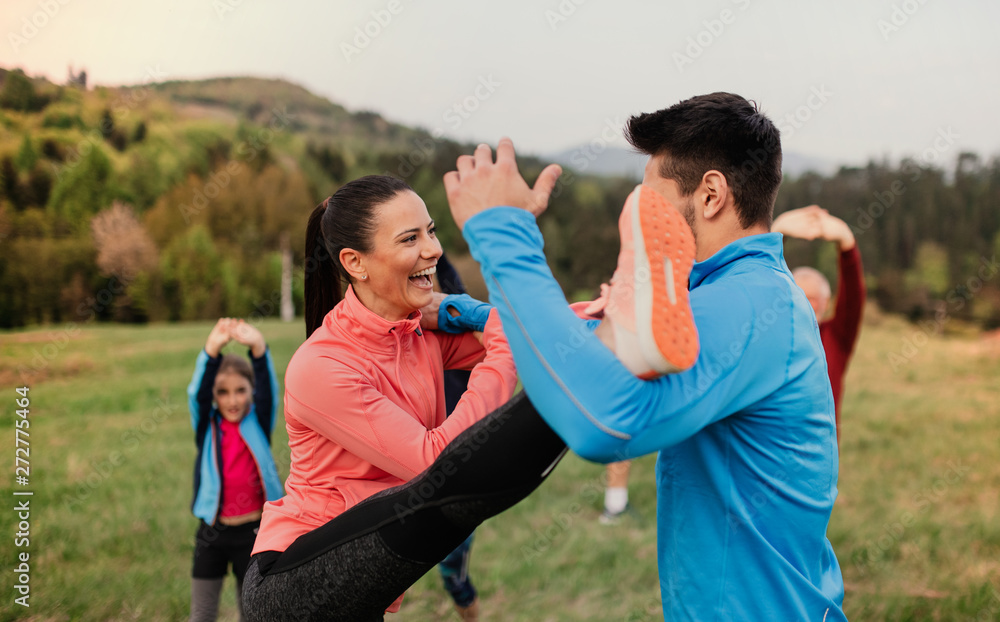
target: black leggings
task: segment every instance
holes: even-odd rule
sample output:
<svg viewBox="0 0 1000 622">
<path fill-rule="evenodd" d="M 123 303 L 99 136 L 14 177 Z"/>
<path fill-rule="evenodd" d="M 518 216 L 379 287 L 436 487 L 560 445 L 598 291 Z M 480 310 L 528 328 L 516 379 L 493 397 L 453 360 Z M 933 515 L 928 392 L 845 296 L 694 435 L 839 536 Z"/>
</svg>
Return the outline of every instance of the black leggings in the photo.
<svg viewBox="0 0 1000 622">
<path fill-rule="evenodd" d="M 367 622 L 383 620 L 383 612 L 403 592 L 465 540 L 481 522 L 516 504 L 539 486 L 566 452 L 566 445 L 541 418 L 523 392 L 468 429 L 447 446 L 429 468 L 409 482 L 370 497 L 324 525 L 296 539 L 284 552 L 266 551 L 253 556 L 244 581 L 244 607 L 248 621 L 321 621 Z"/>
</svg>

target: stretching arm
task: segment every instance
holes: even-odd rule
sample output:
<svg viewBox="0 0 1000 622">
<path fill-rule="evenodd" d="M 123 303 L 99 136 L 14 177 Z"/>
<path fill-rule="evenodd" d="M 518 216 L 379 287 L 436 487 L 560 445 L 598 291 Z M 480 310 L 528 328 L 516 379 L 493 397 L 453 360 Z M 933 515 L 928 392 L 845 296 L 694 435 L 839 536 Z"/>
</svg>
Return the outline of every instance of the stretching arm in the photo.
<svg viewBox="0 0 1000 622">
<path fill-rule="evenodd" d="M 785 379 L 762 373 L 767 366 L 751 363 L 778 354 L 775 346 L 781 339 L 760 339 L 762 333 L 771 330 L 787 335 L 792 299 L 779 297 L 773 302 L 774 318 L 756 318 L 750 294 L 744 287 L 717 287 L 707 284 L 691 292 L 690 298 L 701 341 L 701 354 L 693 369 L 647 382 L 634 377 L 592 333 L 595 323 L 582 320 L 571 310 L 542 253 L 543 241 L 532 214 L 517 208 L 497 207 L 471 217 L 463 231 L 475 259 L 479 261 L 490 293 L 490 300 L 498 310 L 524 387 L 537 410 L 575 452 L 591 460 L 609 462 L 646 454 L 683 441 L 706 426 L 761 399 Z"/>
<path fill-rule="evenodd" d="M 841 252 L 839 258 L 839 280 L 836 305 L 833 317 L 829 321 L 838 343 L 845 353 L 850 353 L 853 349 L 860 329 L 866 296 L 862 264 L 859 251 L 856 245 L 848 250 Z"/>
</svg>

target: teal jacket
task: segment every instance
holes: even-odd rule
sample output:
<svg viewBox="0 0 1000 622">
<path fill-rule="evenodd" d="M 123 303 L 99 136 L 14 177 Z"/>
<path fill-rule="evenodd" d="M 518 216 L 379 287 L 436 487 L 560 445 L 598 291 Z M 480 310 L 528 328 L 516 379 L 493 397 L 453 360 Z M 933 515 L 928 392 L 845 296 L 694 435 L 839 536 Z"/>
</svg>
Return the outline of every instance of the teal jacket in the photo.
<svg viewBox="0 0 1000 622">
<path fill-rule="evenodd" d="M 220 444 L 221 440 L 219 424 L 222 415 L 213 405 L 213 387 L 222 357 L 212 358 L 203 349 L 198 356 L 192 379 L 187 391 L 192 426 L 195 432 L 195 442 L 198 450 L 194 471 L 194 494 L 192 502 L 192 513 L 210 525 L 214 524 L 219 511 L 222 489 Z M 253 401 L 250 411 L 240 423 L 238 430 L 251 452 L 259 470 L 266 500 L 274 501 L 285 495 L 271 452 L 270 438 L 275 420 L 278 401 L 278 387 L 269 348 L 261 358 L 251 357 L 255 381 Z"/>
<path fill-rule="evenodd" d="M 841 608 L 844 591 L 840 568 L 826 533 L 837 490 L 838 457 L 832 392 L 815 315 L 784 263 L 781 234 L 763 234 L 739 239 L 693 267 L 690 279 L 690 300 L 702 348 L 694 368 L 652 381 L 639 380 L 591 333 L 597 322 L 580 320 L 570 309 L 544 258 L 542 237 L 530 212 L 497 206 L 469 219 L 463 233 L 485 277 L 492 303 L 498 308 L 523 385 L 536 409 L 573 450 L 592 461 L 611 462 L 659 451 L 657 466 L 658 559 L 664 619 L 703 622 L 785 620 L 831 622 L 846 620 Z"/>
</svg>

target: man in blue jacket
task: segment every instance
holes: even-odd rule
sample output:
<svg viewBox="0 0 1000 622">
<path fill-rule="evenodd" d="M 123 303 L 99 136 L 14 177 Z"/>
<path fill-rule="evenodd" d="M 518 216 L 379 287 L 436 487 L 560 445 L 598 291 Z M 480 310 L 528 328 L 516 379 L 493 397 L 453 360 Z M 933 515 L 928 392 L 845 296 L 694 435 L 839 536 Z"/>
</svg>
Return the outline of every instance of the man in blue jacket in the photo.
<svg viewBox="0 0 1000 622">
<path fill-rule="evenodd" d="M 688 99 L 661 111 L 631 117 L 626 132 L 631 143 L 649 156 L 643 183 L 659 192 L 683 214 L 694 232 L 696 261 L 690 275 L 690 303 L 700 340 L 700 354 L 691 369 L 649 381 L 637 379 L 591 331 L 595 323 L 576 318 L 547 266 L 535 217 L 543 211 L 561 170 L 555 165 L 545 169 L 530 189 L 517 171 L 512 142 L 501 139 L 495 164 L 489 146 L 480 145 L 473 156 L 463 156 L 444 180 L 452 212 L 484 274 L 491 300 L 499 310 L 524 387 L 537 410 L 574 451 L 593 461 L 610 462 L 658 451 L 658 562 L 665 620 L 699 621 L 842 620 L 843 583 L 838 562 L 825 534 L 836 494 L 838 463 L 832 395 L 815 315 L 783 262 L 781 235 L 768 232 L 780 179 L 781 156 L 779 131 L 753 104 L 734 94 L 718 93 Z"/>
</svg>

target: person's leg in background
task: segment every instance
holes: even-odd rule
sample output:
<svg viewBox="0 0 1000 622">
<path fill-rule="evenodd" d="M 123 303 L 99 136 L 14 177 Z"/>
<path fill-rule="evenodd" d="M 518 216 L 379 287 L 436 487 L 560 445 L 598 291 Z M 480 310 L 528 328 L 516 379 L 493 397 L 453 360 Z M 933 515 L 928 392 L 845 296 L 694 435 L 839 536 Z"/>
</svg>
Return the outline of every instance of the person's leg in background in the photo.
<svg viewBox="0 0 1000 622">
<path fill-rule="evenodd" d="M 246 622 L 242 596 L 243 583 L 250 561 L 251 554 L 260 523 L 259 519 L 241 525 L 228 528 L 227 548 L 236 580 L 236 601 L 240 617 L 240 622 Z"/>
<path fill-rule="evenodd" d="M 473 532 L 465 541 L 442 561 L 438 568 L 444 582 L 445 587 L 455 604 L 457 610 L 463 621 L 474 622 L 478 620 L 479 604 L 476 592 L 468 572 L 471 561 L 471 546 L 475 535 Z M 446 370 L 444 374 L 446 413 L 450 415 L 467 389 L 470 372 L 463 370 Z M 448 294 L 467 294 L 466 289 L 459 274 L 449 261 L 445 253 L 438 260 L 436 276 L 442 292 Z"/>
<path fill-rule="evenodd" d="M 214 622 L 217 618 L 221 593 L 223 588 L 224 578 L 206 579 L 192 578 L 190 622 Z"/>
<path fill-rule="evenodd" d="M 605 494 L 604 509 L 599 519 L 602 524 L 615 524 L 629 509 L 628 484 L 631 462 L 627 460 L 608 464 L 606 468 L 607 484 Z"/>
<path fill-rule="evenodd" d="M 466 622 L 473 622 L 479 620 L 479 605 L 476 590 L 469 575 L 471 548 L 474 538 L 474 533 L 445 558 L 438 566 L 445 588 L 450 595 L 462 620 Z"/>
<path fill-rule="evenodd" d="M 201 521 L 196 536 L 196 542 L 192 572 L 191 605 L 190 622 L 215 622 L 218 616 L 219 602 L 224 580 L 228 567 L 228 554 L 216 545 L 220 535 L 219 531 Z"/>
</svg>

